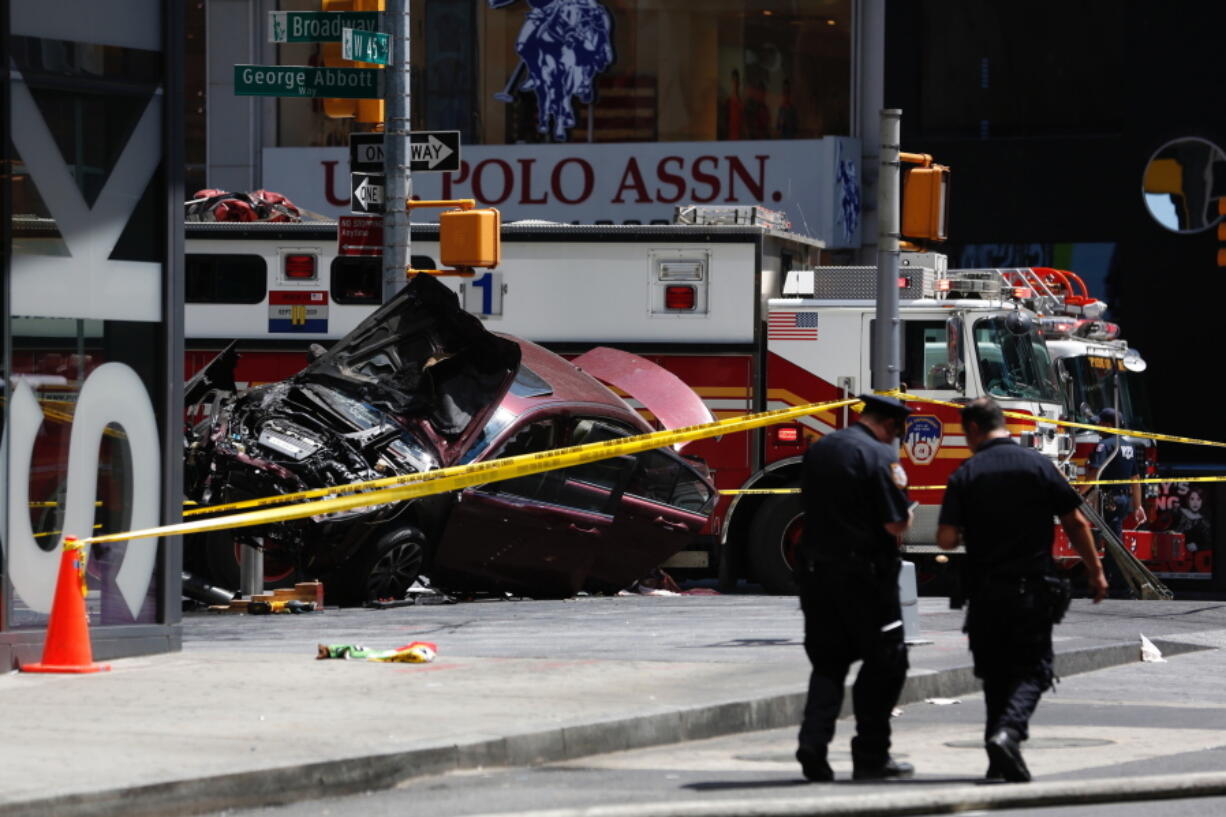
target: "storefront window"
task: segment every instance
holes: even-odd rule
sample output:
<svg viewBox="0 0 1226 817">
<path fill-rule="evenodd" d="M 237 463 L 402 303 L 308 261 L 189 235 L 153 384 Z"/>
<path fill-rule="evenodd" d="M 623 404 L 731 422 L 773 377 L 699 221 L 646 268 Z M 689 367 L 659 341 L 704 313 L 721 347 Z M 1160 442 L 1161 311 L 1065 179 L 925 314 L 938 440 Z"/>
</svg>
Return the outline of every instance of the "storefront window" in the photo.
<svg viewBox="0 0 1226 817">
<path fill-rule="evenodd" d="M 0 55 L 8 68 L 0 114 L 5 121 L 4 293 L 2 307 L 4 469 L 0 476 L 3 553 L 0 592 L 0 672 L 37 641 L 50 616 L 65 538 L 154 526 L 167 521 L 177 472 L 167 468 L 167 400 L 181 378 L 182 356 L 171 339 L 179 332 L 167 294 L 174 278 L 178 194 L 166 172 L 180 173 L 179 155 L 167 153 L 181 138 L 182 94 L 168 76 L 165 14 L 178 22 L 178 12 L 154 0 L 115 0 L 113 17 L 76 20 L 70 15 L 50 15 L 36 4 L 6 4 L 8 32 L 0 25 Z M 177 586 L 172 605 L 168 579 L 178 543 L 169 539 L 90 546 L 86 571 L 86 603 L 98 655 L 113 656 L 168 648 L 172 639 L 161 625 L 178 620 Z M 129 625 L 113 644 L 104 635 L 111 625 Z"/>
<path fill-rule="evenodd" d="M 437 0 L 412 0 L 412 117 L 415 128 L 461 129 L 465 144 L 505 144 L 555 142 L 658 142 L 811 138 L 848 134 L 850 128 L 851 0 L 720 0 L 699 4 L 673 0 L 471 0 L 471 4 Z M 279 146 L 344 146 L 349 131 L 376 130 L 376 125 L 326 117 L 322 100 L 279 99 Z M 323 64 L 320 45 L 282 45 L 277 56 L 280 64 Z M 308 0 L 283 0 L 280 8 L 318 8 Z"/>
</svg>

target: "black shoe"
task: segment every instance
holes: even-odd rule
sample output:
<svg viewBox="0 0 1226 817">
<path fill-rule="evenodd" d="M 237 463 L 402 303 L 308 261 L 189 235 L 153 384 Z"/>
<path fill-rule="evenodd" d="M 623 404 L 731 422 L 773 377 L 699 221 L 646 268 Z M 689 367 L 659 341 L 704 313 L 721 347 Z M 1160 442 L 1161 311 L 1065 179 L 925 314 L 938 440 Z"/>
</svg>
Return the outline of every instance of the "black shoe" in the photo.
<svg viewBox="0 0 1226 817">
<path fill-rule="evenodd" d="M 1030 782 L 1031 775 L 1023 759 L 1019 741 L 1009 729 L 1000 729 L 986 741 L 985 746 L 991 764 L 1007 782 Z"/>
<path fill-rule="evenodd" d="M 855 764 L 853 772 L 853 780 L 880 780 L 896 778 L 911 778 L 914 774 L 914 766 L 909 763 L 896 761 L 888 756 L 883 764 L 869 765 Z"/>
<path fill-rule="evenodd" d="M 826 752 L 810 746 L 801 746 L 796 753 L 796 758 L 800 763 L 804 777 L 811 782 L 829 782 L 834 780 L 834 773 L 827 761 Z"/>
<path fill-rule="evenodd" d="M 994 761 L 990 761 L 987 771 L 985 773 L 985 780 L 990 781 L 1003 781 L 1004 779 L 1003 773 L 1000 771 Z"/>
</svg>

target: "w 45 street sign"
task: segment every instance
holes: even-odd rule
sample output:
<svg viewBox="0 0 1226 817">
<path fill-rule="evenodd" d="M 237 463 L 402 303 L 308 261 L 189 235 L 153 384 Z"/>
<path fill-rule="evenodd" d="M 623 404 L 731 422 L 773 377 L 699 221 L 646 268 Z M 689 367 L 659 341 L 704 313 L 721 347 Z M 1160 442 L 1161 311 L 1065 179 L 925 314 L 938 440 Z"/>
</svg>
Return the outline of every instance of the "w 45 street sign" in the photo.
<svg viewBox="0 0 1226 817">
<path fill-rule="evenodd" d="M 390 36 L 384 33 L 370 32 L 359 29 L 345 28 L 342 35 L 342 59 L 387 66 L 389 64 L 390 46 Z"/>
</svg>

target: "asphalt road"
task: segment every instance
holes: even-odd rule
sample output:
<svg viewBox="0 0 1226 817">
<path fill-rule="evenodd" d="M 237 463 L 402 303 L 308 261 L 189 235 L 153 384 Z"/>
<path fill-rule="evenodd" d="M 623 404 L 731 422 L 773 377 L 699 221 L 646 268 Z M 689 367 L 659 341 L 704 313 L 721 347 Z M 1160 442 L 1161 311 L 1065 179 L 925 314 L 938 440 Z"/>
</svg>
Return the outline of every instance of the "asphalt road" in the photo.
<svg viewBox="0 0 1226 817">
<path fill-rule="evenodd" d="M 844 720 L 832 749 L 832 764 L 842 781 L 828 786 L 803 783 L 793 758 L 794 730 L 774 730 L 591 757 L 538 767 L 480 770 L 412 780 L 393 790 L 239 813 L 264 816 L 361 815 L 426 814 L 475 815 L 621 804 L 726 803 L 734 815 L 736 802 L 812 797 L 817 809 L 824 797 L 874 791 L 884 788 L 847 782 L 850 765 L 846 744 L 851 725 Z M 1040 708 L 1025 755 L 1037 779 L 1045 781 L 1127 779 L 1145 775 L 1216 771 L 1226 768 L 1226 695 L 1220 687 L 1224 658 L 1218 649 L 1171 657 L 1167 662 L 1133 664 L 1066 678 Z M 534 648 L 517 643 L 516 632 L 539 634 L 550 619 L 580 611 L 595 622 L 586 639 L 572 638 L 567 627 L 547 647 L 549 654 L 597 655 L 639 643 L 637 659 L 662 659 L 686 648 L 740 662 L 788 645 L 798 648 L 799 620 L 794 600 L 763 597 L 666 600 L 664 605 L 643 605 L 630 598 L 585 605 L 581 599 L 571 602 L 497 602 L 422 609 L 421 633 L 458 640 L 457 649 L 499 652 Z M 987 764 L 982 749 L 982 698 L 976 694 L 954 702 L 912 704 L 895 719 L 895 754 L 919 767 L 916 781 L 888 783 L 889 791 L 977 782 Z M 1226 604 L 1112 602 L 1074 607 L 1078 627 L 1103 635 L 1144 632 L 1184 638 L 1208 646 L 1226 646 Z M 1211 798 L 1026 810 L 1030 813 L 1073 816 L 1214 814 L 1226 799 Z M 736 616 L 754 636 L 745 643 L 707 643 L 700 636 L 705 616 Z M 361 610 L 330 620 L 336 636 L 361 635 Z M 225 623 L 214 620 L 189 628 L 194 637 L 222 637 Z M 923 600 L 931 616 L 958 615 L 933 609 L 938 600 Z M 594 632 L 608 633 L 607 643 L 589 637 Z M 429 728 L 429 714 L 423 712 L 419 728 Z"/>
</svg>

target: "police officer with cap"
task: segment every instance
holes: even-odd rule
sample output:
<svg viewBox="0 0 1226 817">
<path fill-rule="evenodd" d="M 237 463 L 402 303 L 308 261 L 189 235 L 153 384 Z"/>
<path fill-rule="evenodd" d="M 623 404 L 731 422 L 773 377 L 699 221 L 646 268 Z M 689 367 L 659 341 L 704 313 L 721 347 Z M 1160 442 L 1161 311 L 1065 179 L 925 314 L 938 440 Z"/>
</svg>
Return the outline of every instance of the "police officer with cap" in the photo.
<svg viewBox="0 0 1226 817">
<path fill-rule="evenodd" d="M 1134 479 L 1140 476 L 1143 450 L 1132 438 L 1115 434 L 1105 433 L 1088 460 L 1090 480 L 1121 480 Z M 1121 542 L 1124 525 L 1130 515 L 1135 513 L 1137 526 L 1145 523 L 1147 517 L 1143 508 L 1141 487 L 1138 482 L 1131 485 L 1112 485 L 1098 486 L 1103 520 Z M 1107 569 L 1112 596 L 1127 597 L 1131 595 L 1119 571 L 1112 563 Z M 1098 418 L 1100 426 L 1119 427 L 1119 416 L 1114 408 L 1103 408 Z M 1087 496 L 1094 486 L 1086 486 Z"/>
<path fill-rule="evenodd" d="M 1050 461 L 1032 448 L 1022 448 L 1011 439 L 1002 411 L 991 398 L 979 398 L 962 409 L 963 429 L 973 456 L 961 464 L 947 484 L 937 531 L 937 544 L 948 551 L 965 544 L 964 586 L 968 608 L 965 623 L 976 676 L 982 679 L 986 709 L 985 748 L 989 758 L 988 777 L 1019 783 L 1031 780 L 1019 746 L 1028 738 L 1028 724 L 1043 692 L 1051 687 L 1053 679 L 1052 625 L 1060 619 L 1069 600 L 1066 581 L 1053 576 L 1053 517 L 1057 517 L 1087 569 L 1090 588 L 1096 603 L 1104 597 L 1107 587 L 1088 523 L 1080 511 L 1082 498 Z"/>
<path fill-rule="evenodd" d="M 896 398 L 867 394 L 859 396 L 865 405 L 857 423 L 823 437 L 806 451 L 802 468 L 801 495 L 805 518 L 796 576 L 805 623 L 805 649 L 813 669 L 796 754 L 806 778 L 812 781 L 834 780 L 826 755 L 842 703 L 846 676 L 853 661 L 863 661 L 852 692 L 857 732 L 851 743 L 854 779 L 880 779 L 912 776 L 914 767 L 890 758 L 890 718 L 904 684 L 908 666 L 898 591 L 900 538 L 912 521 L 906 493 L 907 476 L 898 461 L 896 442 L 902 438 L 910 409 Z"/>
</svg>

